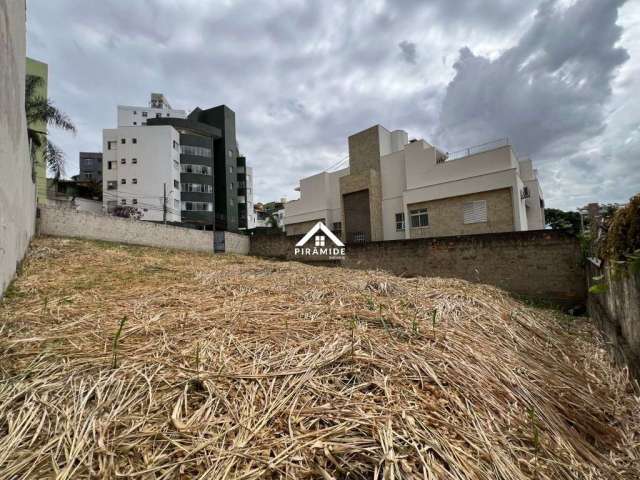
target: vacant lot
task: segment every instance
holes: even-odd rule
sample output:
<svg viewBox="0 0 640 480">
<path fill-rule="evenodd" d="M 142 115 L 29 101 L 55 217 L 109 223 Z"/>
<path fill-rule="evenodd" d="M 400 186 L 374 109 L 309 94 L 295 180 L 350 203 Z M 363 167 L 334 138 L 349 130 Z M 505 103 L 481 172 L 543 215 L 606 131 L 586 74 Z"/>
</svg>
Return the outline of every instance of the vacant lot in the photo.
<svg viewBox="0 0 640 480">
<path fill-rule="evenodd" d="M 44 238 L 35 240 L 22 272 L 0 305 L 0 478 L 224 478 L 607 479 L 640 477 L 640 408 L 623 371 L 613 367 L 589 321 L 526 306 L 494 288 L 446 279 L 404 279 L 380 273 L 316 267 L 233 256 L 213 256 L 72 240 Z"/>
</svg>

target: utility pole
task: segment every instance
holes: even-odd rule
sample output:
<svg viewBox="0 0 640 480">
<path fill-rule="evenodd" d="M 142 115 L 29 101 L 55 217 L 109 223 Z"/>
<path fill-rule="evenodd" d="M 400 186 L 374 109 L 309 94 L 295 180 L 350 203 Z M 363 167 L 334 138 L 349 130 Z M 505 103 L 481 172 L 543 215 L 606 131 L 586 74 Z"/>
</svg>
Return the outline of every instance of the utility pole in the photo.
<svg viewBox="0 0 640 480">
<path fill-rule="evenodd" d="M 163 183 L 163 221 L 166 226 L 167 209 L 167 205 L 166 188 L 166 183 L 167 182 Z"/>
</svg>

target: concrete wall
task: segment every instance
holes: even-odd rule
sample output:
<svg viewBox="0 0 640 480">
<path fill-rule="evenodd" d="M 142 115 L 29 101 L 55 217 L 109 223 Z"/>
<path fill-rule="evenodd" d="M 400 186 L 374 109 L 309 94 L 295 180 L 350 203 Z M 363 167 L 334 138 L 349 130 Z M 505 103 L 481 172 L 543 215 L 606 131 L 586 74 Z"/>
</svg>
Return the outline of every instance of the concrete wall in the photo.
<svg viewBox="0 0 640 480">
<path fill-rule="evenodd" d="M 246 235 L 225 231 L 225 253 L 231 253 L 243 255 L 247 255 L 249 252 L 250 244 L 249 237 Z"/>
<path fill-rule="evenodd" d="M 424 202 L 408 205 L 407 227 L 410 232 L 410 238 L 423 238 L 456 235 L 464 235 L 488 233 L 507 232 L 514 230 L 514 218 L 512 206 L 511 188 L 502 189 Z M 487 222 L 464 224 L 464 203 L 478 200 L 486 200 L 487 212 Z M 418 228 L 411 228 L 410 211 L 427 208 L 429 219 L 429 226 Z"/>
<path fill-rule="evenodd" d="M 539 231 L 517 232 L 422 239 L 377 242 L 359 245 L 347 245 L 346 258 L 341 264 L 346 267 L 361 269 L 382 269 L 398 275 L 458 278 L 494 285 L 511 292 L 535 299 L 566 306 L 582 304 L 586 301 L 585 274 L 581 262 L 581 252 L 577 239 L 559 232 L 543 230 Z M 251 238 L 250 254 L 292 260 L 295 244 L 300 237 L 270 236 L 255 236 Z"/>
<path fill-rule="evenodd" d="M 166 248 L 213 252 L 213 237 L 212 232 L 164 225 L 154 223 L 75 211 L 71 209 L 41 206 L 39 210 L 38 229 L 38 234 L 67 237 L 73 237 Z M 233 249 L 240 250 L 244 247 L 236 245 L 236 241 L 232 239 L 228 242 Z"/>
<path fill-rule="evenodd" d="M 589 314 L 598 324 L 608 338 L 614 354 L 620 362 L 628 365 L 632 374 L 640 381 L 640 272 L 621 274 L 623 273 L 614 274 L 609 266 L 605 263 L 601 268 L 597 268 L 593 265 L 589 265 L 588 279 L 590 284 L 603 283 L 608 287 L 606 292 L 598 294 L 589 294 L 588 305 Z M 601 276 L 605 276 L 603 280 L 596 282 L 591 279 Z"/>
<path fill-rule="evenodd" d="M 0 0 L 0 179 L 0 297 L 14 276 L 17 268 L 25 253 L 35 228 L 36 194 L 35 175 L 29 154 L 24 103 L 25 80 L 26 24 L 25 2 L 16 0 Z"/>
</svg>

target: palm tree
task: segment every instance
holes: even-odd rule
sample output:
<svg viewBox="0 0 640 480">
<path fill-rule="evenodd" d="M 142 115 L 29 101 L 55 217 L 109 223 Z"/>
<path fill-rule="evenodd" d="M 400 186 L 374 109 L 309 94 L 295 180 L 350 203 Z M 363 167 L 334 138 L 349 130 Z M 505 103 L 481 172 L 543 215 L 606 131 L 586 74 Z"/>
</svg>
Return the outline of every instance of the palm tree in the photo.
<svg viewBox="0 0 640 480">
<path fill-rule="evenodd" d="M 44 81 L 41 77 L 33 75 L 26 75 L 25 106 L 28 129 L 27 127 L 28 138 L 30 142 L 32 156 L 40 149 L 43 153 L 43 159 L 57 181 L 64 174 L 65 160 L 64 152 L 47 138 L 47 132 L 33 128 L 43 124 L 69 131 L 75 134 L 76 128 L 69 117 L 57 108 L 51 100 L 42 96 L 38 92 Z"/>
</svg>

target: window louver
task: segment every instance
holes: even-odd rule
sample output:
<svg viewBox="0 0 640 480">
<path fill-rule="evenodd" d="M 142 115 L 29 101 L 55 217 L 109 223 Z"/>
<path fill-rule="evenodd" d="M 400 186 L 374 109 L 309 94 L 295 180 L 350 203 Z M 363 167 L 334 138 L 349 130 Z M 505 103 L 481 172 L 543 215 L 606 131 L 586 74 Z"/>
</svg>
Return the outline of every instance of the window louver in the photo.
<svg viewBox="0 0 640 480">
<path fill-rule="evenodd" d="M 487 223 L 487 208 L 485 199 L 480 201 L 464 202 L 464 224 L 481 223 Z"/>
</svg>

